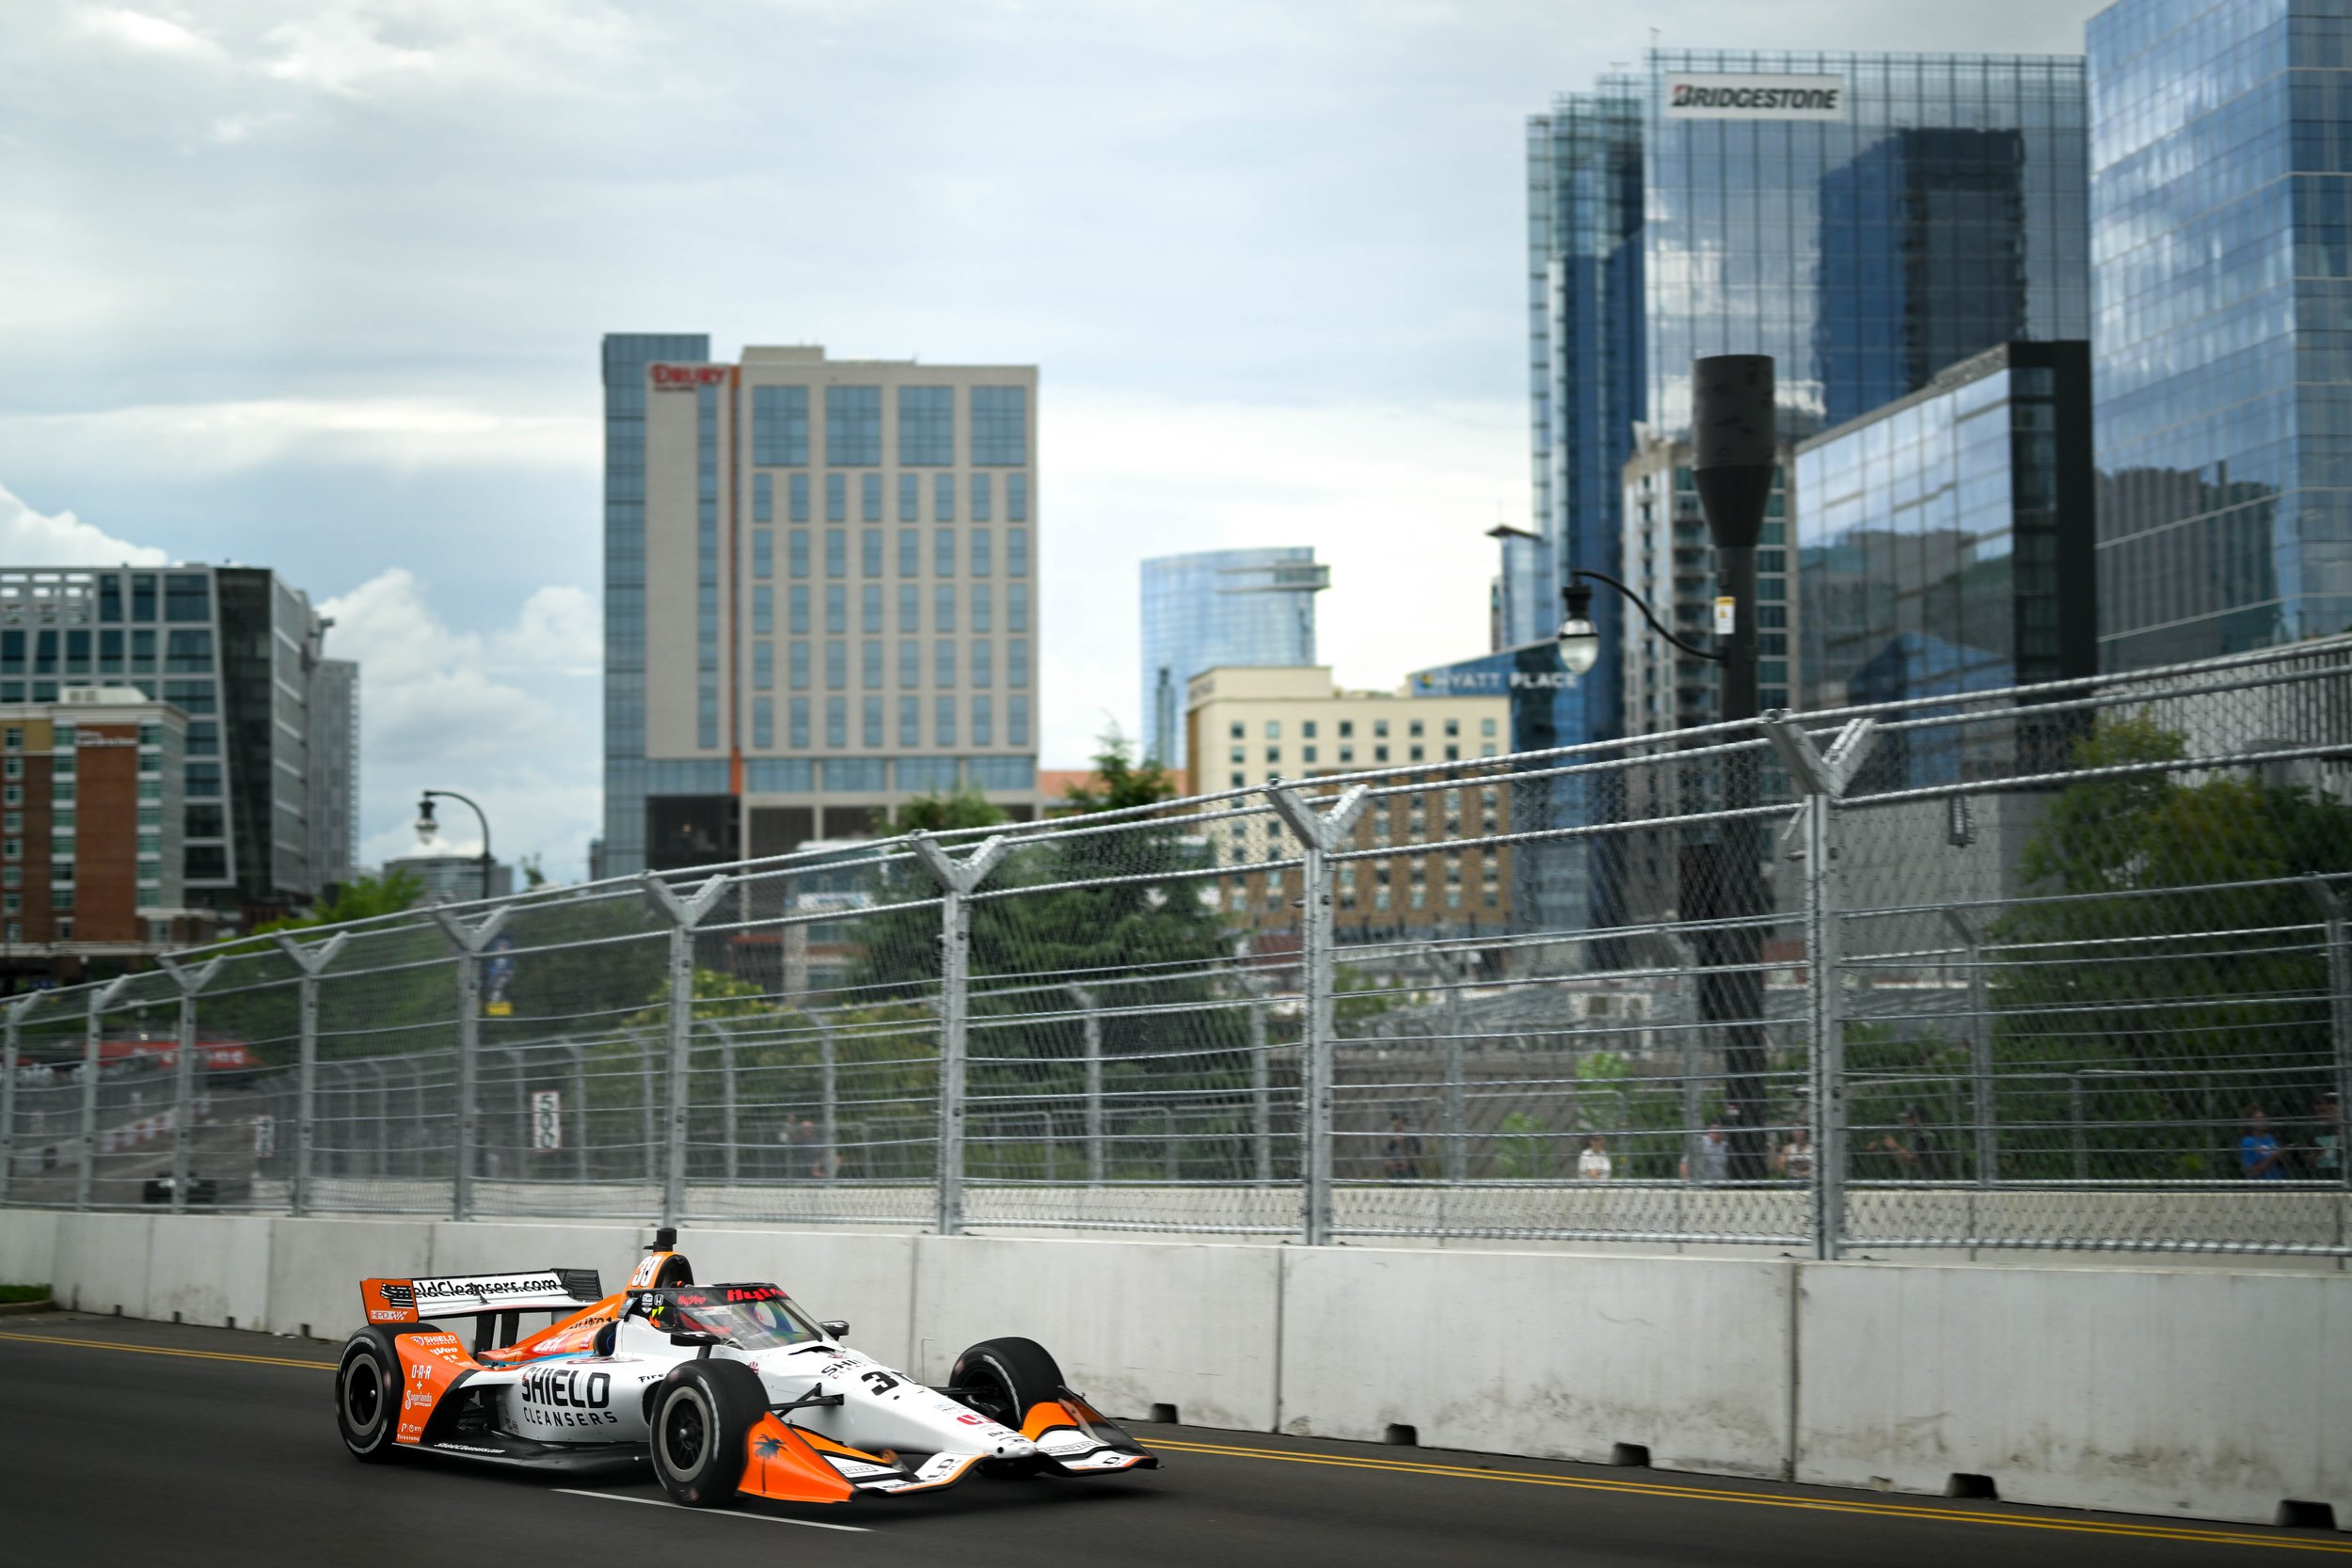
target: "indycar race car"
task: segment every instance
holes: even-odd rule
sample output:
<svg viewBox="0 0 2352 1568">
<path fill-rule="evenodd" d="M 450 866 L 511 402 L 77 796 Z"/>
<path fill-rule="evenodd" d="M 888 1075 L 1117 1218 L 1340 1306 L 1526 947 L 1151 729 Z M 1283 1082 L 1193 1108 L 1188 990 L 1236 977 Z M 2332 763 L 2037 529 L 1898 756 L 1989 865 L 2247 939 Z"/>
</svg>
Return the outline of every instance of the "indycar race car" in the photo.
<svg viewBox="0 0 2352 1568">
<path fill-rule="evenodd" d="M 596 1270 L 554 1269 L 497 1275 L 363 1281 L 367 1323 L 347 1341 L 337 1370 L 336 1413 L 342 1442 L 362 1462 L 419 1452 L 573 1474 L 649 1464 L 668 1495 L 685 1506 L 720 1506 L 739 1494 L 803 1503 L 844 1503 L 862 1494 L 905 1495 L 948 1488 L 973 1472 L 1095 1475 L 1158 1466 L 1158 1460 L 1067 1386 L 1052 1355 L 1029 1338 L 1001 1338 L 971 1346 L 955 1362 L 948 1386 L 933 1388 L 842 1345 L 849 1324 L 811 1320 L 782 1288 L 767 1283 L 699 1285 L 667 1227 L 620 1291 L 604 1294 Z M 471 1317 L 477 1323 L 471 1346 L 427 1318 Z M 547 1328 L 520 1338 L 523 1314 L 551 1313 Z"/>
</svg>

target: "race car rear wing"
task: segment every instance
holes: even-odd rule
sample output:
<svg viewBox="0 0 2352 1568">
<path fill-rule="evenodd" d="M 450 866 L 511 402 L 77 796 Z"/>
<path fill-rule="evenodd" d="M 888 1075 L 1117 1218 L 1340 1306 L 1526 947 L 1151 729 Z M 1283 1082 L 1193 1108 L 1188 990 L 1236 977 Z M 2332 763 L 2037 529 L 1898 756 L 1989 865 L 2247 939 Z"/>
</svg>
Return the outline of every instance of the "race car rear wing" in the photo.
<svg viewBox="0 0 2352 1568">
<path fill-rule="evenodd" d="M 368 1323 L 414 1323 L 430 1318 L 480 1316 L 542 1310 L 568 1313 L 603 1298 L 598 1270 L 551 1268 L 523 1273 L 428 1278 L 363 1280 L 360 1291 Z"/>
</svg>

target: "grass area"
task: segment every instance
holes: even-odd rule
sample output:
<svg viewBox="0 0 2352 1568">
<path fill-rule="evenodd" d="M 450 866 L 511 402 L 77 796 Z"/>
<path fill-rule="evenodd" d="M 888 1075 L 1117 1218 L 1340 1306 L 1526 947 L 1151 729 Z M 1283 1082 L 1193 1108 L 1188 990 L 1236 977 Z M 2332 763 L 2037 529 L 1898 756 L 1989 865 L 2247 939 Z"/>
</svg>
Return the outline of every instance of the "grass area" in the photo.
<svg viewBox="0 0 2352 1568">
<path fill-rule="evenodd" d="M 51 1286 L 44 1284 L 20 1285 L 0 1284 L 0 1305 L 43 1301 L 51 1298 Z"/>
</svg>

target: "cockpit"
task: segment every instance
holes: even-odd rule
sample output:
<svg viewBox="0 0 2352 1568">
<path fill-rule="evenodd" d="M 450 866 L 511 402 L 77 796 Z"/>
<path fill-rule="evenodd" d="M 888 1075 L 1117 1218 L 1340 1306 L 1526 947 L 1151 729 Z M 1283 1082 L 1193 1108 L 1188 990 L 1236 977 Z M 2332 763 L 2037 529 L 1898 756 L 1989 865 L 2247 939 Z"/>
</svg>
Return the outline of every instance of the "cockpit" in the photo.
<svg viewBox="0 0 2352 1568">
<path fill-rule="evenodd" d="M 707 1335 L 716 1341 L 749 1352 L 787 1348 L 827 1338 L 825 1331 L 804 1315 L 781 1288 L 771 1284 L 734 1284 L 634 1291 L 623 1317 L 641 1316 L 654 1330 L 670 1335 Z"/>
</svg>

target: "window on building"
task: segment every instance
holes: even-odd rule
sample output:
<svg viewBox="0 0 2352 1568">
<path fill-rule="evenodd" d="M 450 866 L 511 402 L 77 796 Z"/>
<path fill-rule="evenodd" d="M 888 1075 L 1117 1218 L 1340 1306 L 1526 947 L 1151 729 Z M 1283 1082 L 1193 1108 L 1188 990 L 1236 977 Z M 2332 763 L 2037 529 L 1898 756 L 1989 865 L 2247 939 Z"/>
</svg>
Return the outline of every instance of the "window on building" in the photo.
<svg viewBox="0 0 2352 1568">
<path fill-rule="evenodd" d="M 902 696 L 898 702 L 898 745 L 901 748 L 910 750 L 921 747 L 920 721 L 920 698 L 912 696 Z"/>
<path fill-rule="evenodd" d="M 883 594 L 882 584 L 869 582 L 861 587 L 861 631 L 869 635 L 879 634 L 885 629 L 883 623 Z"/>
<path fill-rule="evenodd" d="M 753 564 L 755 577 L 765 578 L 773 576 L 773 534 L 771 530 L 758 529 L 753 532 Z"/>
<path fill-rule="evenodd" d="M 1481 720 L 1481 734 L 1485 736 L 1491 737 L 1497 736 L 1497 721 L 1490 717 Z"/>
<path fill-rule="evenodd" d="M 6 757 L 4 764 L 0 764 L 0 775 L 10 780 L 20 780 L 24 777 L 24 762 L 23 756 L 12 756 Z"/>
<path fill-rule="evenodd" d="M 759 583 L 753 588 L 753 630 L 755 635 L 764 636 L 772 634 L 773 628 L 772 587 Z"/>
<path fill-rule="evenodd" d="M 1007 685 L 1016 689 L 1025 689 L 1029 684 L 1030 674 L 1029 641 L 1025 639 L 1011 639 L 1007 645 Z"/>
<path fill-rule="evenodd" d="M 1030 569 L 1029 547 L 1029 531 L 1025 528 L 1009 528 L 1006 531 L 1006 573 L 1011 577 L 1027 577 Z"/>
<path fill-rule="evenodd" d="M 934 477 L 933 521 L 945 523 L 956 521 L 956 497 L 955 475 L 942 472 Z"/>
<path fill-rule="evenodd" d="M 797 523 L 811 522 L 809 476 L 802 472 L 788 476 L 788 520 Z"/>
<path fill-rule="evenodd" d="M 1029 630 L 1028 616 L 1029 599 L 1027 584 L 1023 583 L 1011 583 L 1007 585 L 1006 599 L 1007 630 L 1021 634 Z"/>
<path fill-rule="evenodd" d="M 993 575 L 992 530 L 985 528 L 975 528 L 970 531 L 970 552 L 971 569 L 974 576 L 983 577 Z"/>
<path fill-rule="evenodd" d="M 764 690 L 773 689 L 773 643 L 764 641 L 754 643 L 754 677 L 753 682 L 755 689 Z"/>
<path fill-rule="evenodd" d="M 946 467 L 954 463 L 954 389 L 950 387 L 901 386 L 898 394 L 898 461 L 901 467 Z"/>
<path fill-rule="evenodd" d="M 830 386 L 825 389 L 826 459 L 829 467 L 877 467 L 882 462 L 882 390 L 881 387 Z"/>
<path fill-rule="evenodd" d="M 841 697 L 831 697 L 826 700 L 826 745 L 830 748 L 845 748 L 848 744 L 848 699 Z"/>
<path fill-rule="evenodd" d="M 830 634 L 839 635 L 848 632 L 847 588 L 842 584 L 827 584 L 825 591 L 825 631 Z"/>
<path fill-rule="evenodd" d="M 934 586 L 934 631 L 952 632 L 957 629 L 957 594 L 953 585 L 945 583 Z"/>
<path fill-rule="evenodd" d="M 869 473 L 862 476 L 861 492 L 861 522 L 878 523 L 883 520 L 882 483 L 880 473 Z"/>
<path fill-rule="evenodd" d="M 1025 747 L 1031 744 L 1030 726 L 1030 699 L 1023 695 L 1013 695 L 1007 698 L 1006 743 L 1014 747 Z"/>
<path fill-rule="evenodd" d="M 1318 738 L 1318 725 L 1317 721 L 1311 720 L 1301 721 L 1301 736 L 1305 739 L 1313 739 Z"/>
<path fill-rule="evenodd" d="M 1246 738 L 1246 726 L 1241 721 L 1234 721 L 1230 725 L 1230 737 L 1235 739 L 1241 739 Z"/>
<path fill-rule="evenodd" d="M 985 633 L 993 631 L 993 590 L 988 584 L 975 584 L 971 590 L 971 613 L 970 629 L 977 633 Z"/>
<path fill-rule="evenodd" d="M 982 688 L 993 686 L 993 648 L 991 642 L 984 641 L 974 641 L 970 648 L 970 685 Z"/>
<path fill-rule="evenodd" d="M 1006 521 L 1019 523 L 1028 521 L 1028 476 L 1023 472 L 1006 475 L 1004 492 Z"/>
<path fill-rule="evenodd" d="M 901 632 L 918 632 L 921 628 L 919 623 L 919 590 L 914 583 L 902 583 L 898 590 L 898 629 Z"/>
<path fill-rule="evenodd" d="M 807 750 L 810 746 L 810 704 L 808 698 L 790 698 L 787 709 L 787 746 L 796 750 Z"/>
<path fill-rule="evenodd" d="M 969 393 L 971 422 L 971 461 L 977 466 L 998 467 L 1025 467 L 1028 444 L 1026 388 L 1019 386 L 974 387 Z"/>
<path fill-rule="evenodd" d="M 173 574 L 166 578 L 166 621 L 179 623 L 206 623 L 212 619 L 210 578 L 208 574 Z"/>
<path fill-rule="evenodd" d="M 828 529 L 825 533 L 825 575 L 830 578 L 847 577 L 847 531 L 842 529 Z"/>
<path fill-rule="evenodd" d="M 919 641 L 913 639 L 899 641 L 898 657 L 898 686 L 903 689 L 914 689 L 920 686 L 919 653 Z"/>
<path fill-rule="evenodd" d="M 915 529 L 899 529 L 898 538 L 898 553 L 897 575 L 902 578 L 911 578 L 918 576 L 920 570 L 919 548 L 919 531 Z"/>
<path fill-rule="evenodd" d="M 8 726 L 4 732 L 0 732 L 0 744 L 4 744 L 7 751 L 15 752 L 23 749 L 24 732 L 21 726 Z"/>
<path fill-rule="evenodd" d="M 1386 718 L 1374 721 L 1374 734 L 1375 737 L 1387 737 L 1390 733 L 1390 722 Z"/>
<path fill-rule="evenodd" d="M 971 721 L 971 744 L 976 747 L 986 747 L 994 745 L 993 729 L 993 701 L 989 696 L 975 696 L 972 700 Z"/>
<path fill-rule="evenodd" d="M 992 475 L 975 474 L 970 477 L 970 522 L 988 522 L 993 520 L 992 496 L 993 492 Z"/>
<path fill-rule="evenodd" d="M 1281 735 L 1281 722 L 1278 720 L 1267 720 L 1264 724 L 1264 734 L 1267 739 L 1279 739 Z"/>
<path fill-rule="evenodd" d="M 1408 733 L 1413 737 L 1422 737 L 1424 732 L 1424 726 L 1422 721 L 1415 719 L 1408 721 Z"/>
<path fill-rule="evenodd" d="M 165 671 L 173 673 L 210 673 L 213 666 L 213 639 L 210 630 L 173 630 L 167 634 Z"/>
<path fill-rule="evenodd" d="M 867 749 L 879 750 L 886 744 L 884 737 L 884 700 L 879 696 L 866 696 L 861 701 L 861 744 Z"/>
<path fill-rule="evenodd" d="M 787 590 L 787 630 L 791 635 L 805 636 L 811 632 L 809 590 L 806 584 L 793 584 Z"/>
<path fill-rule="evenodd" d="M 1318 748 L 1312 745 L 1307 745 L 1302 748 L 1302 765 L 1312 766 L 1318 762 Z"/>
<path fill-rule="evenodd" d="M 809 399 L 807 387 L 757 386 L 753 388 L 754 462 L 757 466 L 803 467 L 808 462 L 809 430 Z"/>
<path fill-rule="evenodd" d="M 826 673 L 826 686 L 829 690 L 842 690 L 848 688 L 848 660 L 846 641 L 833 640 L 825 643 Z"/>
<path fill-rule="evenodd" d="M 956 575 L 956 538 L 953 529 L 938 529 L 934 534 L 933 576 L 947 578 Z"/>
<path fill-rule="evenodd" d="M 1444 735 L 1449 737 L 1457 737 L 1461 732 L 1458 719 L 1449 718 L 1444 721 Z"/>
<path fill-rule="evenodd" d="M 951 747 L 958 744 L 958 701 L 950 696 L 940 696 L 934 699 L 934 724 L 933 746 L 938 747 Z"/>
<path fill-rule="evenodd" d="M 1374 750 L 1374 760 L 1375 764 L 1385 764 L 1390 760 L 1389 753 L 1390 748 L 1385 745 L 1375 745 Z"/>
<path fill-rule="evenodd" d="M 787 538 L 787 569 L 790 577 L 799 578 L 810 576 L 810 559 L 809 537 L 807 530 L 790 530 Z"/>
<path fill-rule="evenodd" d="M 834 523 L 845 522 L 847 518 L 847 476 L 836 472 L 826 475 L 826 521 Z"/>
<path fill-rule="evenodd" d="M 953 641 L 942 639 L 934 642 L 934 660 L 933 686 L 940 689 L 953 689 L 957 684 L 957 664 L 956 644 Z"/>
<path fill-rule="evenodd" d="M 754 477 L 754 520 L 757 522 L 773 522 L 773 477 L 766 473 L 759 473 Z"/>
<path fill-rule="evenodd" d="M 883 659 L 883 644 L 880 640 L 869 640 L 863 641 L 861 649 L 861 687 L 868 690 L 878 690 L 884 685 Z"/>
<path fill-rule="evenodd" d="M 901 523 L 914 523 L 920 520 L 920 492 L 918 476 L 908 473 L 898 475 L 898 521 Z"/>
</svg>

